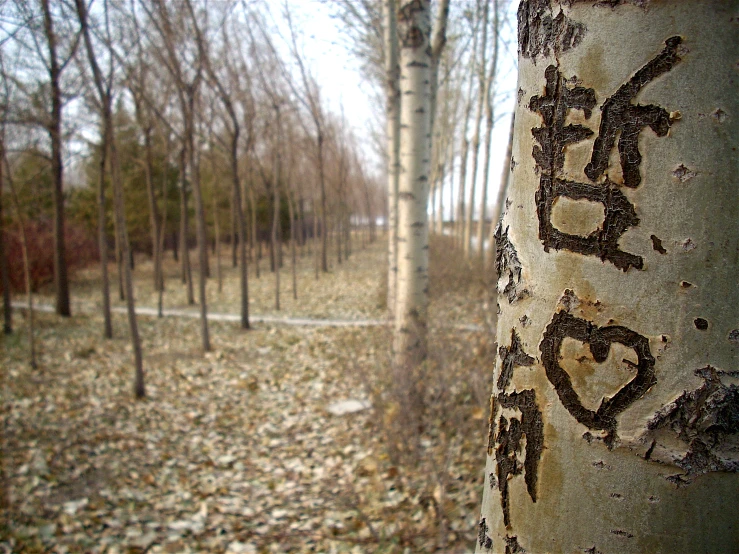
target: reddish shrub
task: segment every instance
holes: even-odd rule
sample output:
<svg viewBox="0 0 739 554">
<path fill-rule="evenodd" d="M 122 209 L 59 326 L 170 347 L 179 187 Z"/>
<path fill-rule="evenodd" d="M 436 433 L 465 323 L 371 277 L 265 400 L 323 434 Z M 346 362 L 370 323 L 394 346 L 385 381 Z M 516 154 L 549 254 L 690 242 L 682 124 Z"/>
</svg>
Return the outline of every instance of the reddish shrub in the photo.
<svg viewBox="0 0 739 554">
<path fill-rule="evenodd" d="M 32 288 L 35 293 L 41 286 L 53 281 L 53 230 L 51 221 L 33 221 L 26 223 L 25 230 L 28 246 L 28 251 Z M 75 269 L 81 268 L 99 259 L 99 255 L 96 240 L 80 227 L 65 221 L 65 236 L 67 268 L 71 275 Z M 14 292 L 25 292 L 22 252 L 20 234 L 17 225 L 6 225 L 5 235 L 11 287 Z M 0 291 L 2 291 L 2 283 L 0 283 Z"/>
</svg>

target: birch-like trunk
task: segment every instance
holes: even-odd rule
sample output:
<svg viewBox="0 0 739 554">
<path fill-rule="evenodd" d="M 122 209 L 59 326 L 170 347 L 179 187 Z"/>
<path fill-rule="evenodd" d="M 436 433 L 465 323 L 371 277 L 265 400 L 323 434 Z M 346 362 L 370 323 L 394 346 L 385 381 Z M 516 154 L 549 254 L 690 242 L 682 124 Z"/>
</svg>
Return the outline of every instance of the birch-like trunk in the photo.
<svg viewBox="0 0 739 554">
<path fill-rule="evenodd" d="M 494 124 L 494 103 L 495 99 L 494 88 L 498 62 L 499 46 L 499 28 L 500 24 L 498 0 L 493 0 L 492 4 L 493 16 L 493 47 L 490 66 L 485 87 L 485 113 L 486 121 L 484 149 L 484 158 L 482 176 L 482 185 L 480 209 L 480 215 L 477 228 L 478 258 L 480 262 L 484 262 L 485 251 L 484 244 L 484 231 L 487 215 L 487 206 L 490 160 L 491 160 L 492 135 Z M 495 224 L 491 220 L 491 227 Z"/>
<path fill-rule="evenodd" d="M 430 9 L 428 0 L 402 1 L 398 11 L 398 29 L 401 73 L 400 84 L 403 101 L 401 105 L 400 172 L 398 202 L 398 265 L 394 347 L 395 366 L 400 369 L 416 367 L 427 355 L 428 264 L 428 226 L 427 213 L 429 180 L 430 82 L 431 63 L 430 40 Z"/>
<path fill-rule="evenodd" d="M 398 63 L 397 4 L 396 0 L 385 0 L 383 3 L 385 55 L 386 97 L 388 173 L 388 278 L 387 309 L 390 316 L 394 316 L 397 293 L 398 253 L 398 239 L 397 234 L 398 216 L 399 158 L 400 136 L 400 115 L 401 101 L 399 80 L 400 76 L 400 68 Z"/>
<path fill-rule="evenodd" d="M 487 60 L 486 56 L 487 48 L 487 33 L 489 9 L 487 0 L 485 0 L 483 9 L 482 26 L 481 51 L 479 62 L 477 67 L 478 77 L 478 91 L 475 127 L 472 143 L 472 167 L 469 190 L 469 201 L 467 205 L 467 211 L 464 228 L 463 247 L 465 256 L 469 258 L 471 254 L 472 244 L 472 230 L 474 219 L 476 190 L 482 120 L 485 103 L 485 98 L 488 94 L 486 76 Z M 481 204 L 478 217 L 482 217 L 484 211 Z M 479 243 L 478 248 L 483 247 Z"/>
<path fill-rule="evenodd" d="M 478 551 L 487 552 L 681 552 L 735 552 L 739 541 L 735 502 L 739 492 L 739 388 L 738 381 L 739 215 L 736 144 L 739 133 L 739 98 L 736 92 L 736 5 L 725 1 L 616 3 L 528 0 L 519 7 L 519 100 L 516 113 L 513 155 L 516 161 L 508 209 L 497 235 L 499 361 L 496 365 Z"/>
</svg>

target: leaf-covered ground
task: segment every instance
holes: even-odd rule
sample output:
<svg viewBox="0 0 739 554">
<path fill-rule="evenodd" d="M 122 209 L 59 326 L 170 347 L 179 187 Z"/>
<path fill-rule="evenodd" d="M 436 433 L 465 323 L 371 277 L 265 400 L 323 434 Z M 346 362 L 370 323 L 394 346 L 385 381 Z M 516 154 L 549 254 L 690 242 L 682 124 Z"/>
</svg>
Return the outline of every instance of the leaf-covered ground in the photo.
<svg viewBox="0 0 739 554">
<path fill-rule="evenodd" d="M 461 282 L 449 268 L 459 261 L 442 255 L 436 262 L 437 287 L 432 306 L 432 353 L 423 375 L 423 407 L 412 410 L 387 399 L 389 332 L 383 327 L 345 328 L 256 325 L 252 331 L 240 331 L 234 323 L 211 322 L 212 352 L 201 353 L 198 320 L 173 317 L 139 319 L 145 357 L 147 399 L 134 400 L 132 358 L 124 315 L 114 315 L 114 340 L 100 339 L 102 317 L 78 311 L 71 320 L 38 313 L 39 369 L 27 365 L 24 315 L 15 313 L 16 332 L 2 342 L 4 429 L 3 460 L 11 492 L 10 524 L 0 537 L 0 550 L 29 552 L 465 552 L 474 549 L 486 438 L 484 409 L 494 348 L 489 332 L 456 331 L 449 323 L 485 324 L 484 286 Z M 299 270 L 299 301 L 292 300 L 288 258 L 283 273 L 282 315 L 350 319 L 382 317 L 383 248 L 376 244 L 315 281 L 310 257 L 303 258 Z M 225 268 L 223 293 L 209 281 L 209 306 L 217 312 L 237 311 L 235 271 Z M 265 268 L 259 281 L 251 273 L 252 313 L 272 314 L 274 277 Z M 73 291 L 77 306 L 99 303 L 95 268 L 78 275 Z M 148 265 L 141 262 L 136 270 L 138 304 L 155 305 Z M 166 307 L 186 306 L 175 266 L 170 261 Z M 345 415 L 331 414 L 331 405 L 349 399 L 371 402 L 374 407 Z M 404 427 L 418 442 L 412 454 L 403 451 Z"/>
</svg>

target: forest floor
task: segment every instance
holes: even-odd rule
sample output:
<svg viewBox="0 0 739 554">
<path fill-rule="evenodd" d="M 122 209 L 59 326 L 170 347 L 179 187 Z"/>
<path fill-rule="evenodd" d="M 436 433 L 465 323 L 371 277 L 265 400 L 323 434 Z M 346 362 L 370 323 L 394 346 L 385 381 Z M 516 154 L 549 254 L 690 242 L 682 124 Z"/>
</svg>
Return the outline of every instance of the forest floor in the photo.
<svg viewBox="0 0 739 554">
<path fill-rule="evenodd" d="M 392 395 L 394 379 L 389 368 L 390 332 L 385 324 L 362 327 L 306 326 L 261 322 L 244 332 L 233 322 L 211 321 L 212 352 L 201 352 L 198 319 L 183 317 L 139 317 L 148 395 L 141 402 L 133 399 L 133 365 L 125 314 L 113 314 L 114 340 L 102 340 L 98 268 L 78 272 L 73 279 L 73 318 L 37 312 L 38 370 L 28 367 L 24 312 L 14 312 L 15 334 L 2 338 L 3 461 L 12 503 L 6 528 L 0 528 L 0 551 L 27 552 L 466 552 L 474 549 L 481 498 L 487 436 L 487 408 L 495 353 L 484 277 L 441 238 L 431 249 L 430 357 L 415 378 L 418 402 L 409 407 Z M 308 253 L 298 263 L 298 300 L 293 300 L 289 257 L 282 271 L 281 311 L 274 310 L 274 276 L 263 259 L 259 280 L 250 269 L 250 310 L 253 315 L 349 320 L 383 320 L 384 243 L 380 241 L 366 249 L 357 248 L 349 260 L 316 279 Z M 235 314 L 238 310 L 238 278 L 223 254 L 223 289 L 218 293 L 215 275 L 208 282 L 209 311 Z M 177 267 L 167 253 L 165 308 L 189 311 Z M 137 306 L 156 307 L 149 262 L 142 256 L 135 269 Z M 340 414 L 335 404 L 352 399 L 357 412 Z M 50 303 L 51 297 L 42 290 L 35 302 Z"/>
</svg>

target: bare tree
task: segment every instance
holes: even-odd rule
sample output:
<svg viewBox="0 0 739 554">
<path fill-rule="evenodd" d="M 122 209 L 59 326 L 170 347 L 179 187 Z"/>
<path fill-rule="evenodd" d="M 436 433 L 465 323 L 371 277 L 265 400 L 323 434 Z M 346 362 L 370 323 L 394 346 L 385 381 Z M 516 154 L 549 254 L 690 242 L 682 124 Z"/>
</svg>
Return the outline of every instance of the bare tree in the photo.
<svg viewBox="0 0 739 554">
<path fill-rule="evenodd" d="M 123 265 L 126 303 L 129 326 L 135 362 L 135 374 L 134 393 L 137 398 L 143 398 L 145 394 L 144 376 L 141 345 L 138 329 L 133 292 L 133 283 L 131 267 L 129 263 L 130 250 L 125 215 L 125 207 L 123 197 L 123 186 L 116 139 L 113 127 L 112 106 L 112 89 L 107 87 L 98 63 L 89 27 L 86 0 L 75 0 L 75 4 L 87 53 L 88 60 L 91 68 L 101 110 L 101 114 L 104 137 L 103 144 L 106 145 L 109 153 L 112 178 L 114 203 L 114 215 L 118 225 L 119 241 L 125 263 Z"/>
</svg>

